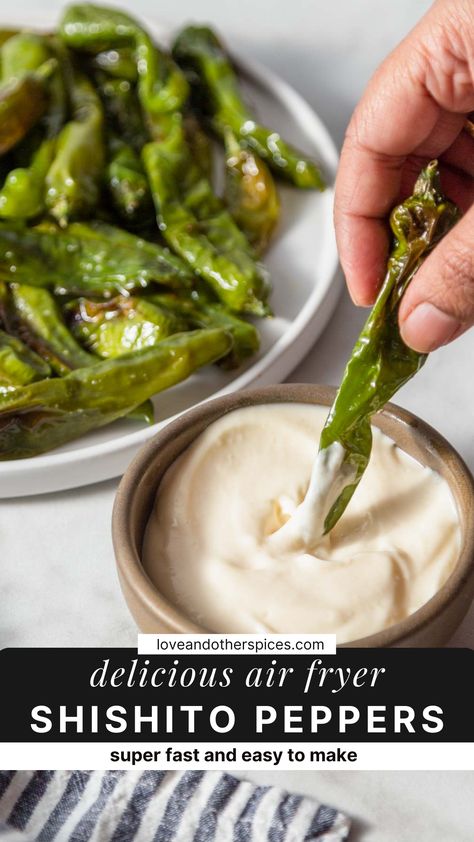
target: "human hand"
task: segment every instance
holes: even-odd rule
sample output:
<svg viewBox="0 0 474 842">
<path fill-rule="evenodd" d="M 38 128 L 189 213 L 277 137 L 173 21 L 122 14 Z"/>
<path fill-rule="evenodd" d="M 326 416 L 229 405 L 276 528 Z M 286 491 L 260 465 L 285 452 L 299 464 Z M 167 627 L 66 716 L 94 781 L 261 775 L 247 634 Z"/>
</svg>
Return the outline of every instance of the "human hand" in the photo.
<svg viewBox="0 0 474 842">
<path fill-rule="evenodd" d="M 387 216 L 394 205 L 410 193 L 419 170 L 432 158 L 439 158 L 443 191 L 466 214 L 425 260 L 408 288 L 400 305 L 399 318 L 401 333 L 405 342 L 417 351 L 428 352 L 454 339 L 474 324 L 474 206 L 474 140 L 465 129 L 467 113 L 474 111 L 474 3 L 470 0 L 437 0 L 423 19 L 377 70 L 353 115 L 344 142 L 336 185 L 335 216 L 336 233 L 340 257 L 352 298 L 356 304 L 369 305 L 373 303 L 383 277 L 389 243 Z"/>
</svg>

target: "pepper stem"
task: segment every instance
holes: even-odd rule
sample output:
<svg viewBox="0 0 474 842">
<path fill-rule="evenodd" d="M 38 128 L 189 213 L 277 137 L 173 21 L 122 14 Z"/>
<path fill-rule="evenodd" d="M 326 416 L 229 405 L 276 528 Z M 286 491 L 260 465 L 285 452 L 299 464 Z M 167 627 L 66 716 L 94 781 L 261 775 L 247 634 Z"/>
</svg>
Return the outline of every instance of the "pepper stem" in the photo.
<svg viewBox="0 0 474 842">
<path fill-rule="evenodd" d="M 435 158 L 421 172 L 414 186 L 413 195 L 418 198 L 430 201 L 437 205 L 445 199 L 441 186 L 438 162 Z"/>
</svg>

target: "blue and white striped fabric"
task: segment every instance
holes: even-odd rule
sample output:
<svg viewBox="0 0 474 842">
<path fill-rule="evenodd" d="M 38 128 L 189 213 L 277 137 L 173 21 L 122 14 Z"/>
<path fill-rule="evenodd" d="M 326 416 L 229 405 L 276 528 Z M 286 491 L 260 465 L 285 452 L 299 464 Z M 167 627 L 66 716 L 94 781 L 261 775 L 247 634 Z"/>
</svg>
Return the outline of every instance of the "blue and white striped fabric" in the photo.
<svg viewBox="0 0 474 842">
<path fill-rule="evenodd" d="M 331 807 L 319 805 L 311 798 L 288 793 L 277 787 L 256 785 L 218 772 L 189 771 L 185 772 L 63 771 L 0 772 L 0 842 L 103 842 L 230 842 L 342 842 L 349 837 L 349 820 Z"/>
</svg>

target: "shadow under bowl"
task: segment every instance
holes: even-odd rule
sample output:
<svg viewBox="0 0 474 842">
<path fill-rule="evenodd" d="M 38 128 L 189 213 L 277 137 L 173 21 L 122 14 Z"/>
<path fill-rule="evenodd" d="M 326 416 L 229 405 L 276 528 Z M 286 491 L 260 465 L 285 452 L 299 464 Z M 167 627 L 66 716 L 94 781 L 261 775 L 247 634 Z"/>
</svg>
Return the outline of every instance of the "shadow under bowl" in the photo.
<svg viewBox="0 0 474 842">
<path fill-rule="evenodd" d="M 120 582 L 128 606 L 140 630 L 149 633 L 210 633 L 207 629 L 198 626 L 181 610 L 167 601 L 151 581 L 142 565 L 141 556 L 144 534 L 161 480 L 173 462 L 208 426 L 227 413 L 240 408 L 260 404 L 285 402 L 331 406 L 335 393 L 334 387 L 300 384 L 282 384 L 232 394 L 207 402 L 182 415 L 159 432 L 136 456 L 121 480 L 114 505 L 112 532 Z M 446 582 L 430 600 L 404 620 L 369 636 L 344 644 L 349 647 L 441 646 L 448 641 L 465 616 L 474 596 L 474 479 L 459 455 L 441 435 L 415 415 L 389 403 L 385 409 L 374 417 L 373 424 L 395 441 L 400 448 L 420 463 L 438 472 L 448 484 L 455 500 L 461 529 L 461 548 L 457 564 Z"/>
</svg>

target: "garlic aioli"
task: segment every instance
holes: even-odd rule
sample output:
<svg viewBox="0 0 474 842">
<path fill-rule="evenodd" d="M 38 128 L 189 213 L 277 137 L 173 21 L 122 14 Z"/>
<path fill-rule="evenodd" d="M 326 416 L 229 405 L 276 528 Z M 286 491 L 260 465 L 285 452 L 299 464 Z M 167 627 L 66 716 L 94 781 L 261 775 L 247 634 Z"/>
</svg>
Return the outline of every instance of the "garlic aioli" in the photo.
<svg viewBox="0 0 474 842">
<path fill-rule="evenodd" d="M 354 640 L 388 627 L 413 613 L 440 589 L 457 563 L 461 539 L 457 511 L 448 485 L 439 475 L 416 462 L 374 427 L 371 461 L 343 517 L 328 535 L 315 541 L 319 526 L 306 533 L 293 528 L 298 519 L 292 517 L 308 491 L 317 443 L 327 415 L 327 407 L 284 403 L 254 406 L 233 411 L 213 424 L 177 459 L 163 478 L 145 535 L 142 560 L 150 578 L 169 601 L 179 607 L 198 624 L 213 632 L 295 632 L 336 633 L 340 643 Z M 282 525 L 293 523 L 290 541 Z M 329 458 L 336 461 L 341 455 L 334 451 Z"/>
</svg>

